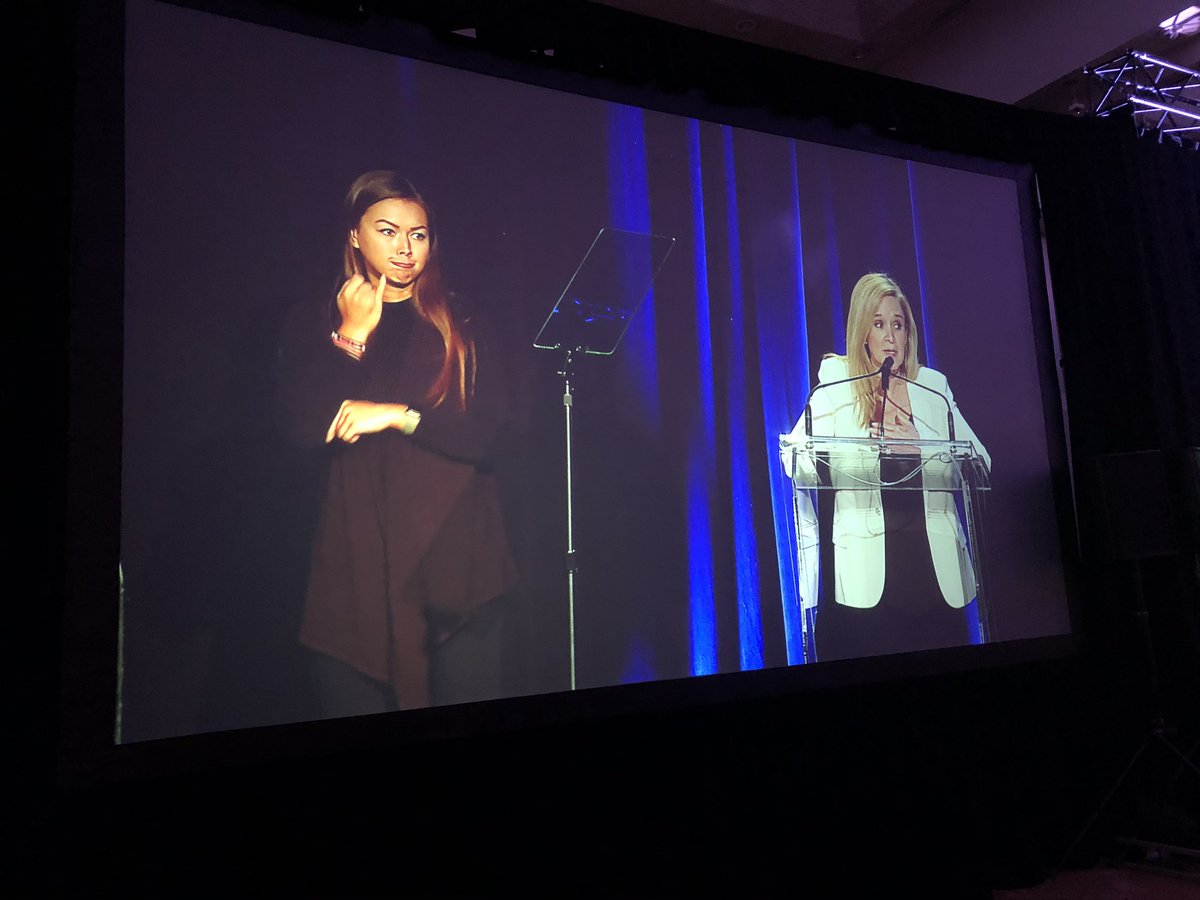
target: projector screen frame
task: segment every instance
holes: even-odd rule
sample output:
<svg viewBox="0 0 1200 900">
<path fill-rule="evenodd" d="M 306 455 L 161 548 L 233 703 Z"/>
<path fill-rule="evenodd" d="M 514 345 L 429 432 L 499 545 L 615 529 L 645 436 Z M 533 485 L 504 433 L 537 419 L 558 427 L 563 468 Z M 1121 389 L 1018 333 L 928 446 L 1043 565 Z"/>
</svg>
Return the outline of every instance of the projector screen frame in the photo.
<svg viewBox="0 0 1200 900">
<path fill-rule="evenodd" d="M 121 379 L 124 268 L 121 241 L 124 209 L 123 78 L 88 78 L 90 70 L 121 71 L 124 55 L 123 19 L 84 8 L 80 15 L 73 208 L 75 236 L 71 296 L 71 357 L 66 599 L 62 625 L 62 684 L 59 730 L 59 784 L 69 787 L 286 759 L 311 758 L 346 749 L 401 746 L 635 716 L 659 711 L 710 706 L 896 679 L 920 678 L 1071 655 L 1080 649 L 1078 633 L 937 651 L 596 688 L 402 712 L 366 718 L 304 722 L 198 734 L 124 745 L 113 743 L 112 712 L 121 675 L 116 666 L 121 610 L 117 563 L 120 557 Z M 1031 166 L 962 156 L 902 143 L 865 130 L 840 128 L 827 121 L 802 121 L 762 109 L 719 105 L 695 91 L 678 95 L 559 69 L 545 59 L 509 59 L 475 46 L 470 39 L 434 34 L 426 27 L 380 16 L 346 22 L 282 8 L 198 1 L 178 5 L 262 25 L 560 91 L 781 136 L 1012 179 L 1017 184 L 1030 302 L 1068 609 L 1074 633 L 1078 631 L 1076 529 L 1051 308 L 1039 232 L 1035 180 Z"/>
</svg>

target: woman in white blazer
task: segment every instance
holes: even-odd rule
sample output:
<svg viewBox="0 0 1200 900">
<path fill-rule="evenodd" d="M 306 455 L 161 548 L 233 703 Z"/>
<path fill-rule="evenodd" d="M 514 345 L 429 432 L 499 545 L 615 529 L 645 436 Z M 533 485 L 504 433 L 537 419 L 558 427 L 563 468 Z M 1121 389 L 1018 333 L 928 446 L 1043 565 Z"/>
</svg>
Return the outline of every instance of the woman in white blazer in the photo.
<svg viewBox="0 0 1200 900">
<path fill-rule="evenodd" d="M 818 609 L 815 632 L 818 661 L 964 644 L 968 638 L 962 608 L 976 595 L 973 568 L 953 495 L 948 491 L 951 467 L 928 450 L 896 453 L 883 459 L 869 447 L 855 447 L 831 456 L 831 482 L 834 487 L 832 527 L 827 536 L 834 546 L 832 572 L 825 572 L 826 599 Z M 852 292 L 847 324 L 847 354 L 825 356 L 817 378 L 822 386 L 810 398 L 813 437 L 947 440 L 947 400 L 957 441 L 970 441 L 990 470 L 990 457 L 957 408 L 944 374 L 919 364 L 918 339 L 910 306 L 899 285 L 884 273 L 863 275 Z M 806 607 L 814 603 L 818 590 L 818 517 L 806 494 L 798 494 L 797 523 L 801 547 L 801 596 Z M 810 469 L 815 461 L 792 450 L 807 441 L 806 421 L 804 416 L 781 443 L 785 468 L 791 477 L 795 465 Z M 890 357 L 891 372 L 922 387 L 891 377 L 885 405 L 880 375 L 837 384 L 845 379 L 877 373 Z M 880 484 L 902 484 L 911 489 L 880 491 Z"/>
</svg>

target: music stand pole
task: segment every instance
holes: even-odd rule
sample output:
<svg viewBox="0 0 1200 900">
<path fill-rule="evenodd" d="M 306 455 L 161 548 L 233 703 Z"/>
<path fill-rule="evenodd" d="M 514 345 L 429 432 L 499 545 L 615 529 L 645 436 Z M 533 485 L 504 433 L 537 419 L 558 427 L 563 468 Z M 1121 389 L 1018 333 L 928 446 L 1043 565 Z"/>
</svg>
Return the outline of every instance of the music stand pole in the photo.
<svg viewBox="0 0 1200 900">
<path fill-rule="evenodd" d="M 570 690 L 577 689 L 574 591 L 577 569 L 573 530 L 572 385 L 574 361 L 582 355 L 610 356 L 614 354 L 634 315 L 647 295 L 674 242 L 674 238 L 610 228 L 601 228 L 533 341 L 535 348 L 565 353 L 564 362 L 558 373 L 563 379 L 566 464 L 568 611 Z"/>
<path fill-rule="evenodd" d="M 576 688 L 575 634 L 574 607 L 574 584 L 577 568 L 573 534 L 572 452 L 572 429 L 571 416 L 573 401 L 571 382 L 573 371 L 573 350 L 566 350 L 563 367 L 558 373 L 563 379 L 564 386 L 563 401 L 565 420 L 566 498 L 566 561 L 568 584 L 568 615 L 570 688 L 573 692 Z"/>
</svg>

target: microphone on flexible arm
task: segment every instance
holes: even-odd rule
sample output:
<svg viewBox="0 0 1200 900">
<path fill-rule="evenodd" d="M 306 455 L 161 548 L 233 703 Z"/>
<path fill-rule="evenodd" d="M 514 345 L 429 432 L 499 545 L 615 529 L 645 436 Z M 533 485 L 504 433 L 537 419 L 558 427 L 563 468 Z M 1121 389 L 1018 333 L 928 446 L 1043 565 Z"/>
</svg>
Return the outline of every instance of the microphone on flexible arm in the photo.
<svg viewBox="0 0 1200 900">
<path fill-rule="evenodd" d="M 947 410 L 947 432 L 949 441 L 953 442 L 956 440 L 955 435 L 953 416 L 952 408 L 949 399 L 942 393 L 918 382 L 897 374 L 893 376 L 906 383 L 930 392 L 934 394 L 938 397 L 946 404 Z"/>
<path fill-rule="evenodd" d="M 890 371 L 892 361 L 890 357 L 880 369 L 872 372 L 833 381 L 819 383 L 812 388 L 807 396 L 804 411 L 805 428 L 807 436 L 812 438 L 812 419 L 811 400 L 818 390 L 842 384 L 849 383 L 883 374 L 885 368 Z"/>
<path fill-rule="evenodd" d="M 894 365 L 894 358 L 888 355 L 884 360 L 880 370 L 882 397 L 882 402 L 880 420 L 880 432 L 879 437 L 882 439 L 884 435 L 886 416 L 886 408 L 888 400 L 888 391 L 891 372 Z"/>
</svg>

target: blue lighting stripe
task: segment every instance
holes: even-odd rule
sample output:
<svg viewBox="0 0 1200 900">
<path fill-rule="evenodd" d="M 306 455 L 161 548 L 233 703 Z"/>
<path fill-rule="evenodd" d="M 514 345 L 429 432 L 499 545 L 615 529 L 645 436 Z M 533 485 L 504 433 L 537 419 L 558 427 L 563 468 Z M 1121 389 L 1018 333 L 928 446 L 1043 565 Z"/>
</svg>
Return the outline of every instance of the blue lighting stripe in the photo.
<svg viewBox="0 0 1200 900">
<path fill-rule="evenodd" d="M 395 90 L 397 107 L 411 112 L 411 120 L 420 121 L 424 115 L 433 113 L 425 109 L 429 95 L 428 85 L 422 84 L 422 90 L 418 90 L 418 81 L 423 70 L 418 69 L 414 60 L 400 57 L 394 59 L 396 78 Z M 403 141 L 408 135 L 405 131 L 404 118 L 392 116 L 382 126 L 389 142 Z M 419 177 L 417 173 L 400 168 L 398 173 L 403 177 L 415 179 Z"/>
<path fill-rule="evenodd" d="M 614 105 L 608 109 L 608 150 L 607 165 L 610 225 L 616 229 L 645 233 L 652 233 L 645 145 L 646 140 L 643 110 L 634 107 Z M 647 294 L 623 339 L 617 358 L 625 398 L 637 410 L 639 419 L 655 434 L 661 432 L 661 413 L 656 345 L 654 296 L 652 291 Z M 631 635 L 629 662 L 621 678 L 625 684 L 656 678 L 644 633 Z M 630 261 L 633 276 L 648 270 L 647 260 Z"/>
<path fill-rule="evenodd" d="M 629 648 L 629 658 L 621 677 L 621 683 L 626 684 L 642 683 L 655 680 L 657 676 L 653 663 L 654 653 L 644 634 L 634 634 L 631 639 L 631 644 Z"/>
<path fill-rule="evenodd" d="M 803 255 L 795 142 L 789 145 L 790 155 L 787 221 L 787 247 L 783 248 L 781 260 L 788 260 L 793 264 L 768 282 L 756 280 L 756 307 L 759 319 L 760 367 L 767 461 L 770 480 L 786 651 L 789 664 L 803 663 L 804 657 L 791 487 L 779 462 L 777 450 L 778 435 L 789 430 L 799 413 L 808 389 L 808 344 L 805 323 Z"/>
<path fill-rule="evenodd" d="M 652 233 L 645 145 L 644 112 L 636 107 L 614 105 L 609 108 L 609 138 L 608 173 L 610 220 L 613 228 L 644 233 Z M 659 376 L 657 363 L 654 294 L 652 289 L 645 297 L 622 342 L 621 365 L 629 374 L 630 400 L 636 403 L 644 421 L 657 433 L 660 429 Z"/>
<path fill-rule="evenodd" d="M 983 636 L 979 605 L 977 597 L 969 602 L 964 609 L 968 633 L 968 642 L 973 645 L 978 645 L 983 643 Z"/>
<path fill-rule="evenodd" d="M 419 98 L 416 88 L 416 78 L 417 70 L 413 60 L 397 56 L 395 60 L 400 81 L 401 101 L 406 109 L 413 109 Z"/>
<path fill-rule="evenodd" d="M 759 580 L 757 566 L 757 545 L 754 532 L 753 500 L 748 454 L 748 426 L 746 405 L 747 383 L 743 351 L 745 344 L 745 327 L 736 172 L 732 127 L 721 126 L 725 156 L 727 213 L 727 241 L 729 249 L 730 301 L 731 320 L 728 351 L 728 391 L 730 438 L 730 472 L 733 521 L 740 658 L 741 670 L 762 669 L 763 662 Z"/>
<path fill-rule="evenodd" d="M 926 281 L 921 244 L 920 219 L 914 177 L 913 163 L 911 160 L 906 162 L 913 231 L 913 243 L 916 262 L 922 326 L 921 344 L 919 356 L 921 363 L 936 368 L 932 331 L 926 303 L 927 297 Z"/>
<path fill-rule="evenodd" d="M 712 494 L 716 481 L 716 448 L 713 360 L 702 166 L 699 121 L 689 120 L 687 133 L 693 219 L 694 279 L 696 303 L 698 388 L 700 397 L 700 418 L 689 448 L 687 483 L 687 527 L 692 675 L 712 674 L 718 671 L 718 636 L 715 613 L 712 520 Z"/>
<path fill-rule="evenodd" d="M 650 217 L 645 150 L 644 114 L 640 108 L 613 104 L 609 109 L 609 131 L 608 178 L 610 198 L 610 213 L 613 226 L 625 230 L 645 232 L 650 231 Z"/>
</svg>

